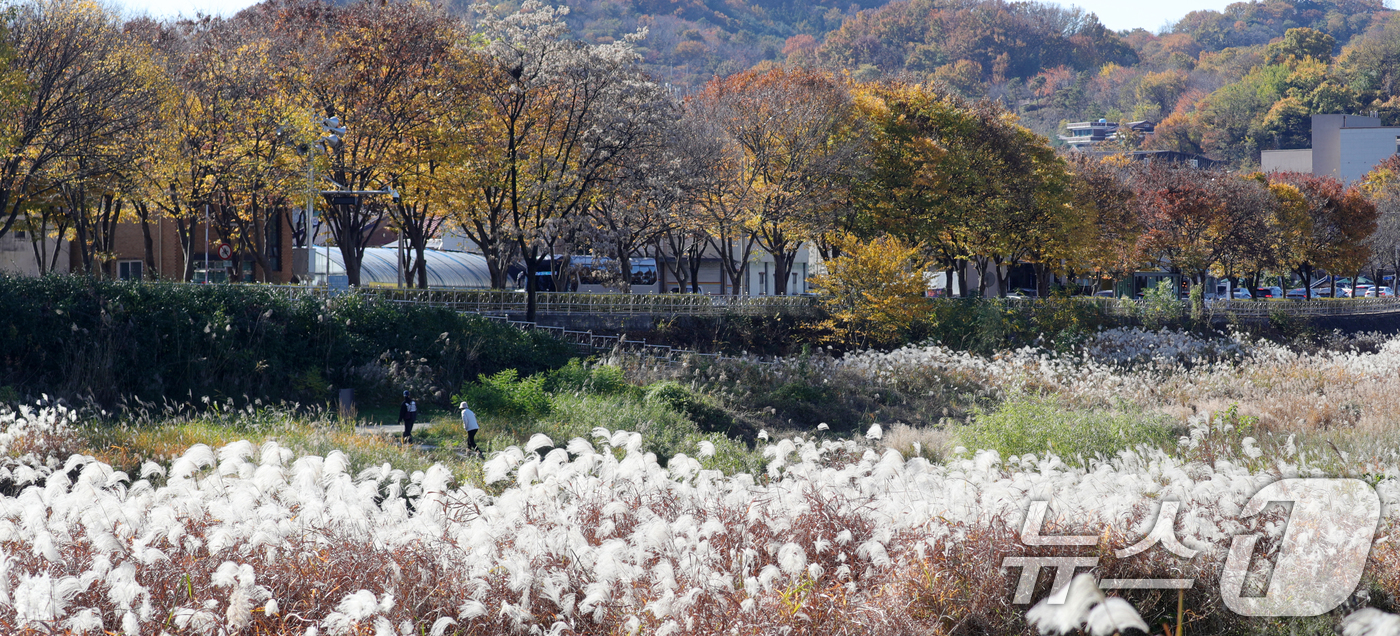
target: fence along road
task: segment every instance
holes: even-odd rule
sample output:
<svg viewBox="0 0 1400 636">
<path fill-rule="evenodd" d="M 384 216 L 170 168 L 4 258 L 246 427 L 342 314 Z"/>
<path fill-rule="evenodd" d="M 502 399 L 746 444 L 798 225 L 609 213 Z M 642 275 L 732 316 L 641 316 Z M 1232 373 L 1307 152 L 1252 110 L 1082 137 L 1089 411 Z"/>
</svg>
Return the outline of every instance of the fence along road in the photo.
<svg viewBox="0 0 1400 636">
<path fill-rule="evenodd" d="M 537 292 L 537 312 L 554 314 L 636 314 L 713 316 L 720 315 L 799 315 L 812 311 L 817 303 L 812 296 L 714 296 L 699 294 L 649 294 Z M 527 297 L 524 291 L 493 290 L 413 289 L 367 287 L 352 291 L 327 291 L 325 287 L 273 286 L 278 290 L 290 294 L 356 293 L 397 303 L 439 306 L 459 311 L 499 316 L 526 313 Z M 1362 315 L 1400 313 L 1400 298 L 1315 298 L 1311 299 L 1219 299 L 1205 302 L 1209 314 L 1264 318 L 1279 312 L 1295 317 Z M 1150 309 L 1146 300 L 1090 297 L 1076 297 L 1075 301 L 1093 304 L 1102 314 L 1125 316 L 1140 315 Z M 1037 299 L 1000 299 L 1012 306 L 1035 303 Z M 1178 301 L 1179 308 L 1189 309 L 1189 301 Z M 930 302 L 957 302 L 961 299 L 949 298 Z"/>
<path fill-rule="evenodd" d="M 561 340 L 593 350 L 626 350 L 652 359 L 675 363 L 688 356 L 772 364 L 757 357 L 734 357 L 650 344 L 643 340 L 629 340 L 624 335 L 610 336 L 510 319 L 508 315 L 525 313 L 527 305 L 526 292 L 501 290 L 362 288 L 355 290 L 328 290 L 324 287 L 272 286 L 276 291 L 289 295 L 355 293 L 396 303 L 442 307 L 465 313 L 472 313 L 525 330 L 546 331 Z M 567 314 L 744 315 L 805 314 L 817 306 L 813 296 L 713 296 L 694 294 L 648 294 L 537 292 L 537 312 Z M 1263 319 L 1277 313 L 1298 317 L 1400 314 L 1400 298 L 1301 299 L 1257 300 L 1219 299 L 1205 302 L 1208 315 Z M 1140 316 L 1155 310 L 1143 299 L 1076 297 L 1077 301 L 1094 305 L 1103 315 Z M 1011 306 L 1034 304 L 1036 299 L 999 299 Z M 1189 301 L 1177 301 L 1174 308 L 1184 313 L 1189 311 Z M 930 302 L 960 302 L 960 299 L 938 299 Z"/>
<path fill-rule="evenodd" d="M 537 312 L 553 314 L 616 314 L 709 315 L 739 314 L 748 315 L 799 314 L 810 311 L 815 305 L 814 298 L 806 296 L 712 296 L 700 294 L 634 294 L 612 293 L 537 292 Z M 523 291 L 493 290 L 415 289 L 364 287 L 354 290 L 328 290 L 323 287 L 273 286 L 278 290 L 290 294 L 356 293 L 397 303 L 431 305 L 465 312 L 501 315 L 526 313 L 528 296 Z"/>
<path fill-rule="evenodd" d="M 525 292 L 501 290 L 470 290 L 379 288 L 369 287 L 352 290 L 328 290 L 323 287 L 291 286 L 270 286 L 278 292 L 291 296 L 308 294 L 319 297 L 349 293 L 378 298 L 398 304 L 420 305 L 446 308 L 463 313 L 471 313 L 524 330 L 544 331 L 559 339 L 588 349 L 608 351 L 620 349 L 663 362 L 678 363 L 685 357 L 773 364 L 755 356 L 736 357 L 652 344 L 642 340 L 627 339 L 625 335 L 611 336 L 511 319 L 508 315 L 526 313 L 527 300 Z M 620 294 L 561 292 L 537 292 L 537 311 L 541 313 L 579 314 L 731 315 L 805 314 L 815 306 L 814 298 L 801 296 L 764 296 L 756 297 L 712 296 L 692 294 Z"/>
<path fill-rule="evenodd" d="M 1280 313 L 1295 317 L 1355 316 L 1400 313 L 1400 298 L 1335 298 L 1291 299 L 1221 299 L 1205 301 L 1204 306 L 1208 315 L 1220 317 L 1232 314 L 1238 317 L 1266 319 L 1271 315 Z M 1121 316 L 1140 316 L 1153 310 L 1149 300 L 1083 297 L 1079 301 L 1097 305 L 1101 314 Z M 1176 301 L 1177 311 L 1189 312 L 1189 301 Z M 1035 302 L 1034 299 L 1024 299 L 1016 302 Z"/>
</svg>

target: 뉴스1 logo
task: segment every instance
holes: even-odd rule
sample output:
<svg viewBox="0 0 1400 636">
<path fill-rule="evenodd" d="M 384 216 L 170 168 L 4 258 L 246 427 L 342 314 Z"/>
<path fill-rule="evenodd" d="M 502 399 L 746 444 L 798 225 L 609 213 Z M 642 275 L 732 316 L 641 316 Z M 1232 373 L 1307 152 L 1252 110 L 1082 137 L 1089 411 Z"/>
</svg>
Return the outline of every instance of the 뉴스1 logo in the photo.
<svg viewBox="0 0 1400 636">
<path fill-rule="evenodd" d="M 1359 583 L 1381 515 L 1378 494 L 1365 482 L 1353 479 L 1283 479 L 1259 489 L 1242 510 L 1242 517 L 1253 517 L 1271 503 L 1292 503 L 1266 593 L 1260 597 L 1240 596 L 1259 534 L 1234 535 L 1219 583 L 1224 604 L 1234 612 L 1248 616 L 1314 616 L 1330 611 L 1342 603 Z M 1076 568 L 1096 567 L 1099 557 L 1064 556 L 1005 557 L 1002 566 L 1022 568 L 1012 603 L 1029 604 L 1041 567 L 1056 569 L 1048 604 L 1062 604 Z M 1175 520 L 1181 503 L 1169 500 L 1161 504 L 1154 527 L 1133 546 L 1114 551 L 1117 558 L 1129 558 L 1158 545 L 1181 558 L 1192 559 L 1199 552 L 1182 544 L 1175 535 Z M 1098 544 L 1099 536 L 1043 536 L 1039 533 L 1049 508 L 1047 501 L 1032 501 L 1020 536 L 1025 546 L 1089 546 Z M 1104 579 L 1097 582 L 1101 589 L 1190 589 L 1194 579 L 1162 579 Z"/>
</svg>

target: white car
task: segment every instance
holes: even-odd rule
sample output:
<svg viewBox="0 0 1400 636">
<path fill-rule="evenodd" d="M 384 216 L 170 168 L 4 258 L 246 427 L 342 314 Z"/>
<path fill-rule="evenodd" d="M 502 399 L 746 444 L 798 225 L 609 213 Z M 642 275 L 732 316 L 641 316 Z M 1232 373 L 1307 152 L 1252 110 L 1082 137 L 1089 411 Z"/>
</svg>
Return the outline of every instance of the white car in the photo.
<svg viewBox="0 0 1400 636">
<path fill-rule="evenodd" d="M 1382 286 L 1378 287 L 1373 287 L 1365 292 L 1364 296 L 1369 298 L 1382 297 L 1394 297 L 1394 292 L 1392 288 L 1387 286 Z"/>
</svg>

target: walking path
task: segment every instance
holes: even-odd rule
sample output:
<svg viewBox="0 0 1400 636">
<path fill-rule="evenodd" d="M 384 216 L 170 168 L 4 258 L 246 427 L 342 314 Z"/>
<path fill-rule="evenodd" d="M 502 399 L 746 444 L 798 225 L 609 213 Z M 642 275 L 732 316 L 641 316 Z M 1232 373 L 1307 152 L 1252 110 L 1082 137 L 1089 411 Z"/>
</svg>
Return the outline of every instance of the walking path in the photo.
<svg viewBox="0 0 1400 636">
<path fill-rule="evenodd" d="M 403 427 L 400 423 L 390 425 L 357 425 L 354 429 L 357 435 L 388 437 L 396 441 L 400 439 L 403 433 Z M 435 445 L 416 442 L 412 445 L 413 450 L 423 452 L 437 451 L 439 447 Z M 473 453 L 462 446 L 455 451 L 457 455 L 464 458 L 470 457 Z"/>
</svg>

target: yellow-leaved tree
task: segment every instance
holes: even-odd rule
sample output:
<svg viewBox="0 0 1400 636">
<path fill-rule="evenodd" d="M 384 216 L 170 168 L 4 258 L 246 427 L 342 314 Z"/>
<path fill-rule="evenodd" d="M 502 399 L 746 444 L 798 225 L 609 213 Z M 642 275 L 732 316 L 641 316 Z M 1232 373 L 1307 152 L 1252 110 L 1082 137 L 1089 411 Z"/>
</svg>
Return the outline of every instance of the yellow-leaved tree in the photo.
<svg viewBox="0 0 1400 636">
<path fill-rule="evenodd" d="M 925 272 L 929 266 L 922 247 L 891 236 L 882 236 L 865 242 L 848 232 L 833 239 L 840 255 L 825 262 L 827 272 L 814 277 L 812 286 L 820 295 L 831 316 L 823 326 L 830 329 L 834 340 L 859 346 L 890 344 L 901 341 L 909 334 L 915 323 L 927 313 L 929 306 L 925 296 L 927 286 Z"/>
</svg>

